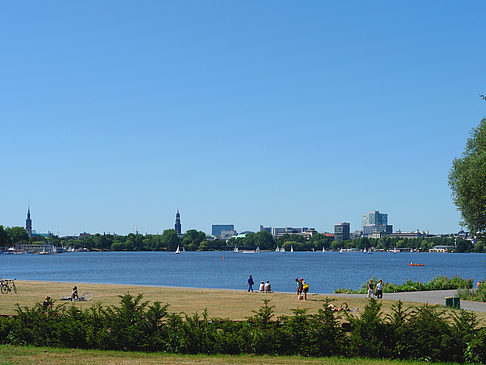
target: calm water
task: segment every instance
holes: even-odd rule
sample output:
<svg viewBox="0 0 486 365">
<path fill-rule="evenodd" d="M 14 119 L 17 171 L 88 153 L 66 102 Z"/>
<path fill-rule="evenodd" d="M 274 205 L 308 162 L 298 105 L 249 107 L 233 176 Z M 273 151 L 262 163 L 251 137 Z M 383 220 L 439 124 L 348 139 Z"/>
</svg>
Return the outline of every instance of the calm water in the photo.
<svg viewBox="0 0 486 365">
<path fill-rule="evenodd" d="M 0 277 L 33 280 L 127 284 L 238 289 L 245 289 L 248 275 L 252 274 L 256 282 L 270 280 L 275 291 L 294 291 L 294 283 L 296 276 L 301 277 L 310 282 L 311 292 L 328 293 L 338 288 L 357 288 L 370 277 L 375 276 L 389 282 L 399 284 L 409 279 L 427 281 L 438 275 L 452 276 L 456 275 L 476 281 L 486 279 L 486 254 L 401 253 L 375 253 L 370 255 L 359 252 L 340 253 L 302 252 L 287 253 L 263 252 L 259 254 L 248 254 L 228 252 L 185 252 L 178 255 L 165 252 L 79 252 L 53 255 L 0 255 Z M 407 265 L 411 262 L 426 264 L 422 267 L 411 267 Z"/>
</svg>

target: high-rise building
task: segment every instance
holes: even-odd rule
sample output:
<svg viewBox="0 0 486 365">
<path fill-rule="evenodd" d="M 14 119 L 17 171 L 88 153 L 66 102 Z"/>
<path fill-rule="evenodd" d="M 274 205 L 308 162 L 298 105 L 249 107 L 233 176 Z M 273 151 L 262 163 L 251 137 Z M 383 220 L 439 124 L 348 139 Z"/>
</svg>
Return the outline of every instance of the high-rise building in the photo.
<svg viewBox="0 0 486 365">
<path fill-rule="evenodd" d="M 349 240 L 350 238 L 350 223 L 344 222 L 343 223 L 339 223 L 334 225 L 334 240 Z"/>
<path fill-rule="evenodd" d="M 177 210 L 175 224 L 175 230 L 179 236 L 180 234 L 181 236 L 181 223 L 179 210 Z"/>
<path fill-rule="evenodd" d="M 29 238 L 30 240 L 32 236 L 32 221 L 30 217 L 30 207 L 28 207 L 27 217 L 26 222 L 26 230 L 28 234 Z"/>
<path fill-rule="evenodd" d="M 228 236 L 230 234 L 236 235 L 236 232 L 234 228 L 234 225 L 212 225 L 212 235 L 217 237 L 220 238 L 224 235 L 224 236 Z"/>
<path fill-rule="evenodd" d="M 362 225 L 363 235 L 367 236 L 373 233 L 385 233 L 389 234 L 393 232 L 393 226 L 388 224 L 388 215 L 381 213 L 378 211 L 371 211 L 362 216 Z"/>
</svg>

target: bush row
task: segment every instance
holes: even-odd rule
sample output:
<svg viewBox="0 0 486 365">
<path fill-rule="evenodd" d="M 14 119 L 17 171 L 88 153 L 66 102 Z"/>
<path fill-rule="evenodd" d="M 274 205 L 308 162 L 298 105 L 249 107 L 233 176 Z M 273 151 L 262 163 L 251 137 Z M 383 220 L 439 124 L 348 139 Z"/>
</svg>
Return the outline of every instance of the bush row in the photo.
<svg viewBox="0 0 486 365">
<path fill-rule="evenodd" d="M 440 308 L 428 305 L 405 310 L 400 301 L 394 306 L 390 315 L 382 315 L 380 302 L 371 298 L 357 317 L 348 312 L 336 312 L 329 308 L 330 300 L 326 299 L 317 314 L 308 314 L 304 309 L 293 309 L 293 315 L 275 318 L 273 309 L 268 300 L 245 321 L 233 321 L 225 319 L 209 319 L 206 312 L 192 315 L 168 313 L 168 306 L 157 302 L 151 305 L 142 301 L 142 295 L 134 296 L 128 294 L 121 297 L 120 305 L 104 308 L 97 304 L 88 309 L 81 310 L 72 305 L 63 305 L 46 308 L 39 304 L 31 308 L 17 308 L 17 318 L 0 318 L 0 344 L 47 346 L 94 349 L 144 351 L 161 351 L 186 354 L 239 354 L 243 353 L 281 355 L 328 356 L 435 360 L 442 361 L 475 362 L 486 362 L 486 328 L 479 328 L 475 313 L 463 311 L 454 312 L 450 318 Z M 350 325 L 343 328 L 343 320 Z"/>
<path fill-rule="evenodd" d="M 409 278 L 405 283 L 398 285 L 384 282 L 382 287 L 384 293 L 402 292 L 421 291 L 442 290 L 446 290 L 464 288 L 472 288 L 473 283 L 473 279 L 465 279 L 458 277 L 437 276 L 428 282 L 413 281 Z M 368 284 L 370 280 L 373 281 L 375 289 L 378 281 L 376 277 L 372 277 L 371 279 L 361 285 L 358 290 L 348 289 L 342 289 L 342 288 L 335 290 L 335 293 L 354 294 L 366 294 L 368 290 Z"/>
</svg>

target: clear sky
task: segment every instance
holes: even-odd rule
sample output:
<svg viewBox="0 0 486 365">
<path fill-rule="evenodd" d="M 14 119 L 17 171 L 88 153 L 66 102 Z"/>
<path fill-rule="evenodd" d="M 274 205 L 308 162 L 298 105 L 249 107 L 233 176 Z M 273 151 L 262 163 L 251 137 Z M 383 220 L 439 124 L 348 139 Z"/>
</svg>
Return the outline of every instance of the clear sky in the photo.
<svg viewBox="0 0 486 365">
<path fill-rule="evenodd" d="M 260 224 L 273 227 L 304 226 L 331 232 L 336 222 L 350 222 L 352 231 L 360 229 L 361 215 L 373 209 L 388 214 L 395 231 L 428 230 L 432 233 L 458 232 L 460 216 L 452 203 L 447 178 L 453 158 L 461 155 L 470 132 L 486 115 L 486 103 L 478 95 L 486 93 L 486 54 L 485 31 L 486 1 L 431 1 L 114 1 L 3 1 L 0 13 L 0 60 L 1 186 L 0 225 L 24 226 L 29 203 L 35 230 L 63 235 L 102 232 L 128 234 L 137 226 L 140 233 L 158 233 L 173 227 L 176 210 L 180 208 L 183 231 L 193 228 L 210 233 L 212 224 L 234 224 L 238 231 L 258 230 Z"/>
</svg>

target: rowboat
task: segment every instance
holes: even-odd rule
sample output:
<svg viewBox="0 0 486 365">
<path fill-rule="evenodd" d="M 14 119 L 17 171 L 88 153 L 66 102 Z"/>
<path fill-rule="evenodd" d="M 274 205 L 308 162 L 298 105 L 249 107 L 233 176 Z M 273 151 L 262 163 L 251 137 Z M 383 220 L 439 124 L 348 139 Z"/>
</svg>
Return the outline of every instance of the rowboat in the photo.
<svg viewBox="0 0 486 365">
<path fill-rule="evenodd" d="M 424 266 L 424 264 L 419 264 L 410 262 L 409 266 Z"/>
</svg>

